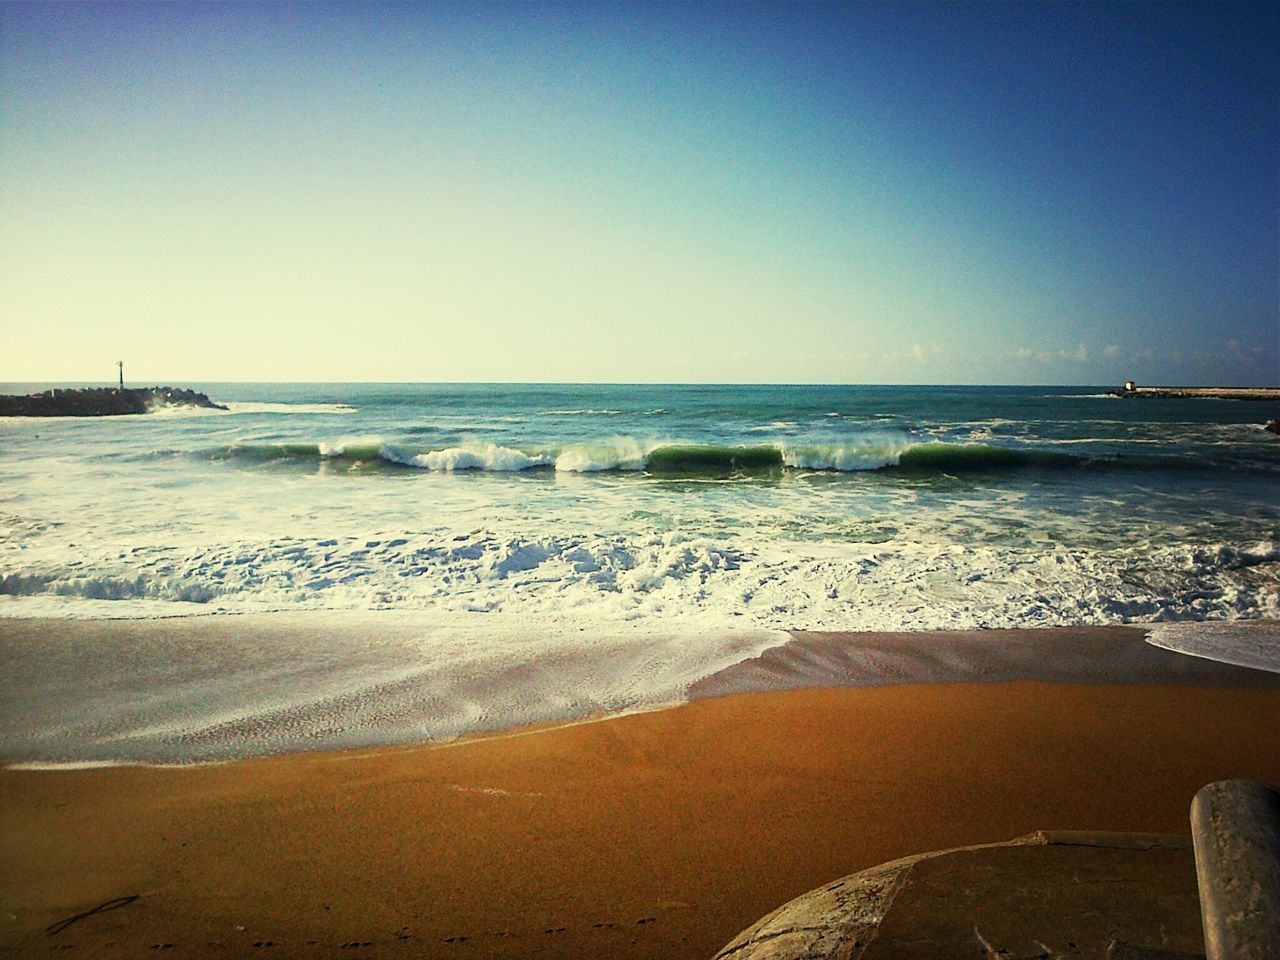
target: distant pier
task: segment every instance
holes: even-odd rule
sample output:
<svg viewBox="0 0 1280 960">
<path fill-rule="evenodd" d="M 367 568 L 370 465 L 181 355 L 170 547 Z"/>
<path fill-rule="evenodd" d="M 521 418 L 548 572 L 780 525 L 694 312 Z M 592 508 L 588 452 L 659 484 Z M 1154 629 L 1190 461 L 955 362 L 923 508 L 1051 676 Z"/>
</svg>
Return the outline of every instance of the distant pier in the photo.
<svg viewBox="0 0 1280 960">
<path fill-rule="evenodd" d="M 1280 400 L 1280 388 L 1260 387 L 1181 387 L 1159 386 L 1134 386 L 1130 380 L 1124 386 L 1108 392 L 1115 396 L 1128 399 L 1212 399 L 1271 402 Z"/>
</svg>

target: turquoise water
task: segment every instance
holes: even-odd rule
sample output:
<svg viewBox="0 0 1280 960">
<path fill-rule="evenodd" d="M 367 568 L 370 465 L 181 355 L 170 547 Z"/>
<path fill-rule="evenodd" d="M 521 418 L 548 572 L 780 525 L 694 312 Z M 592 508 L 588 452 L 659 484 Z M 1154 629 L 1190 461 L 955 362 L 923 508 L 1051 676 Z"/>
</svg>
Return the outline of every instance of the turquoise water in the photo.
<svg viewBox="0 0 1280 960">
<path fill-rule="evenodd" d="M 842 629 L 956 627 L 1280 616 L 1280 439 L 1261 430 L 1274 405 L 1210 400 L 1119 400 L 1097 388 L 326 384 L 188 384 L 231 406 L 230 413 L 172 410 L 140 417 L 0 420 L 0 615 L 143 616 L 276 610 L 393 609 L 475 621 L 483 614 L 534 616 L 573 626 L 650 620 Z M 29 392 L 45 385 L 9 384 L 0 392 Z"/>
</svg>

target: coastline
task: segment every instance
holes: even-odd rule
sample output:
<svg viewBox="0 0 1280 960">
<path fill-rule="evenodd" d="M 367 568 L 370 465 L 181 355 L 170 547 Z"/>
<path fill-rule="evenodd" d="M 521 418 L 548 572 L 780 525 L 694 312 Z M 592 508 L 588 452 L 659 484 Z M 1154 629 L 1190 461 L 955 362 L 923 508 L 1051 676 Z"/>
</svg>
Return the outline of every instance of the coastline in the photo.
<svg viewBox="0 0 1280 960">
<path fill-rule="evenodd" d="M 440 743 L 297 752 L 208 765 L 0 771 L 0 944 L 22 956 L 70 946 L 102 957 L 147 955 L 167 943 L 183 956 L 220 957 L 270 944 L 289 956 L 324 957 L 359 947 L 373 956 L 486 957 L 708 957 L 740 930 L 794 895 L 851 871 L 926 850 L 1003 840 L 1039 829 L 1186 833 L 1189 798 L 1204 782 L 1231 777 L 1280 778 L 1280 677 L 1175 653 L 1144 643 L 1141 628 L 1085 628 L 944 634 L 802 634 L 707 675 L 684 704 L 580 722 L 550 722 Z M 1065 658 L 1054 679 L 1017 679 L 1056 645 Z M 139 898 L 48 935 L 45 928 L 117 897 Z M 847 685 L 855 667 L 882 671 L 875 685 Z"/>
<path fill-rule="evenodd" d="M 661 625 L 608 625 L 592 633 L 525 618 L 481 617 L 440 621 L 416 613 L 343 611 L 199 616 L 146 620 L 0 619 L 0 764 L 17 761 L 185 764 L 279 754 L 435 742 L 670 705 L 684 700 L 691 683 L 788 639 L 781 631 Z"/>
<path fill-rule="evenodd" d="M 1163 648 L 1145 638 L 1156 627 L 1114 626 L 859 633 L 714 628 L 676 621 L 583 631 L 534 622 L 487 617 L 461 623 L 388 612 L 313 612 L 134 620 L 0 619 L 0 763 L 82 764 L 103 762 L 168 765 L 235 760 L 256 756 L 434 743 L 664 707 L 707 696 L 813 687 L 1004 681 L 1194 684 L 1204 686 L 1280 687 L 1280 663 L 1270 672 L 1225 663 Z M 1274 645 L 1280 621 L 1234 621 L 1266 629 L 1254 646 Z"/>
</svg>

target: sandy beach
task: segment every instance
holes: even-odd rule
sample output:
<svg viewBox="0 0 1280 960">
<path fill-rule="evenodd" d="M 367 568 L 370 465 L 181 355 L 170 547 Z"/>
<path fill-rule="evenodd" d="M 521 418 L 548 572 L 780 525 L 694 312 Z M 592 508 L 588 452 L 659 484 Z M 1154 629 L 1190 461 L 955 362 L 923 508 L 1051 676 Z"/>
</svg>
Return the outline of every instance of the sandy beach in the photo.
<svg viewBox="0 0 1280 960">
<path fill-rule="evenodd" d="M 318 957 L 355 949 L 368 956 L 493 957 L 707 957 L 759 916 L 799 893 L 845 873 L 915 852 L 1005 839 L 1040 828 L 1186 833 L 1189 798 L 1205 782 L 1228 777 L 1280 778 L 1280 691 L 1271 678 L 1240 670 L 1213 683 L 1117 683 L 1004 680 L 782 690 L 709 696 L 676 707 L 564 726 L 550 725 L 446 744 L 298 754 L 203 766 L 0 771 L 0 942 L 16 955 L 34 956 L 65 948 L 73 955 L 226 957 L 261 950 L 277 956 Z M 114 899 L 137 898 L 48 932 L 52 925 Z"/>
</svg>

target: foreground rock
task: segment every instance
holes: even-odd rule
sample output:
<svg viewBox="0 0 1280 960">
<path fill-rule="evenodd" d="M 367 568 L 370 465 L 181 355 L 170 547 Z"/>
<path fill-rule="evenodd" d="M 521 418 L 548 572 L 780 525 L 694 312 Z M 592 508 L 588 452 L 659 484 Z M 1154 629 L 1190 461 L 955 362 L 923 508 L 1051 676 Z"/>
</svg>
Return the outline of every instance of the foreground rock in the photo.
<svg viewBox="0 0 1280 960">
<path fill-rule="evenodd" d="M 853 874 L 797 898 L 759 921 L 720 951 L 714 960 L 932 960 L 954 957 L 1017 958 L 1082 957 L 1143 960 L 1187 960 L 1204 956 L 1195 862 L 1190 838 L 1161 835 L 1061 831 L 1036 833 L 1005 843 L 922 854 Z"/>
<path fill-rule="evenodd" d="M 186 389 L 167 387 L 123 388 L 52 389 L 42 393 L 23 396 L 0 396 L 0 416 L 26 416 L 45 417 L 68 416 L 106 416 L 144 414 L 161 407 L 172 406 L 186 406 L 222 410 L 228 408 L 210 400 L 207 395 Z"/>
</svg>

